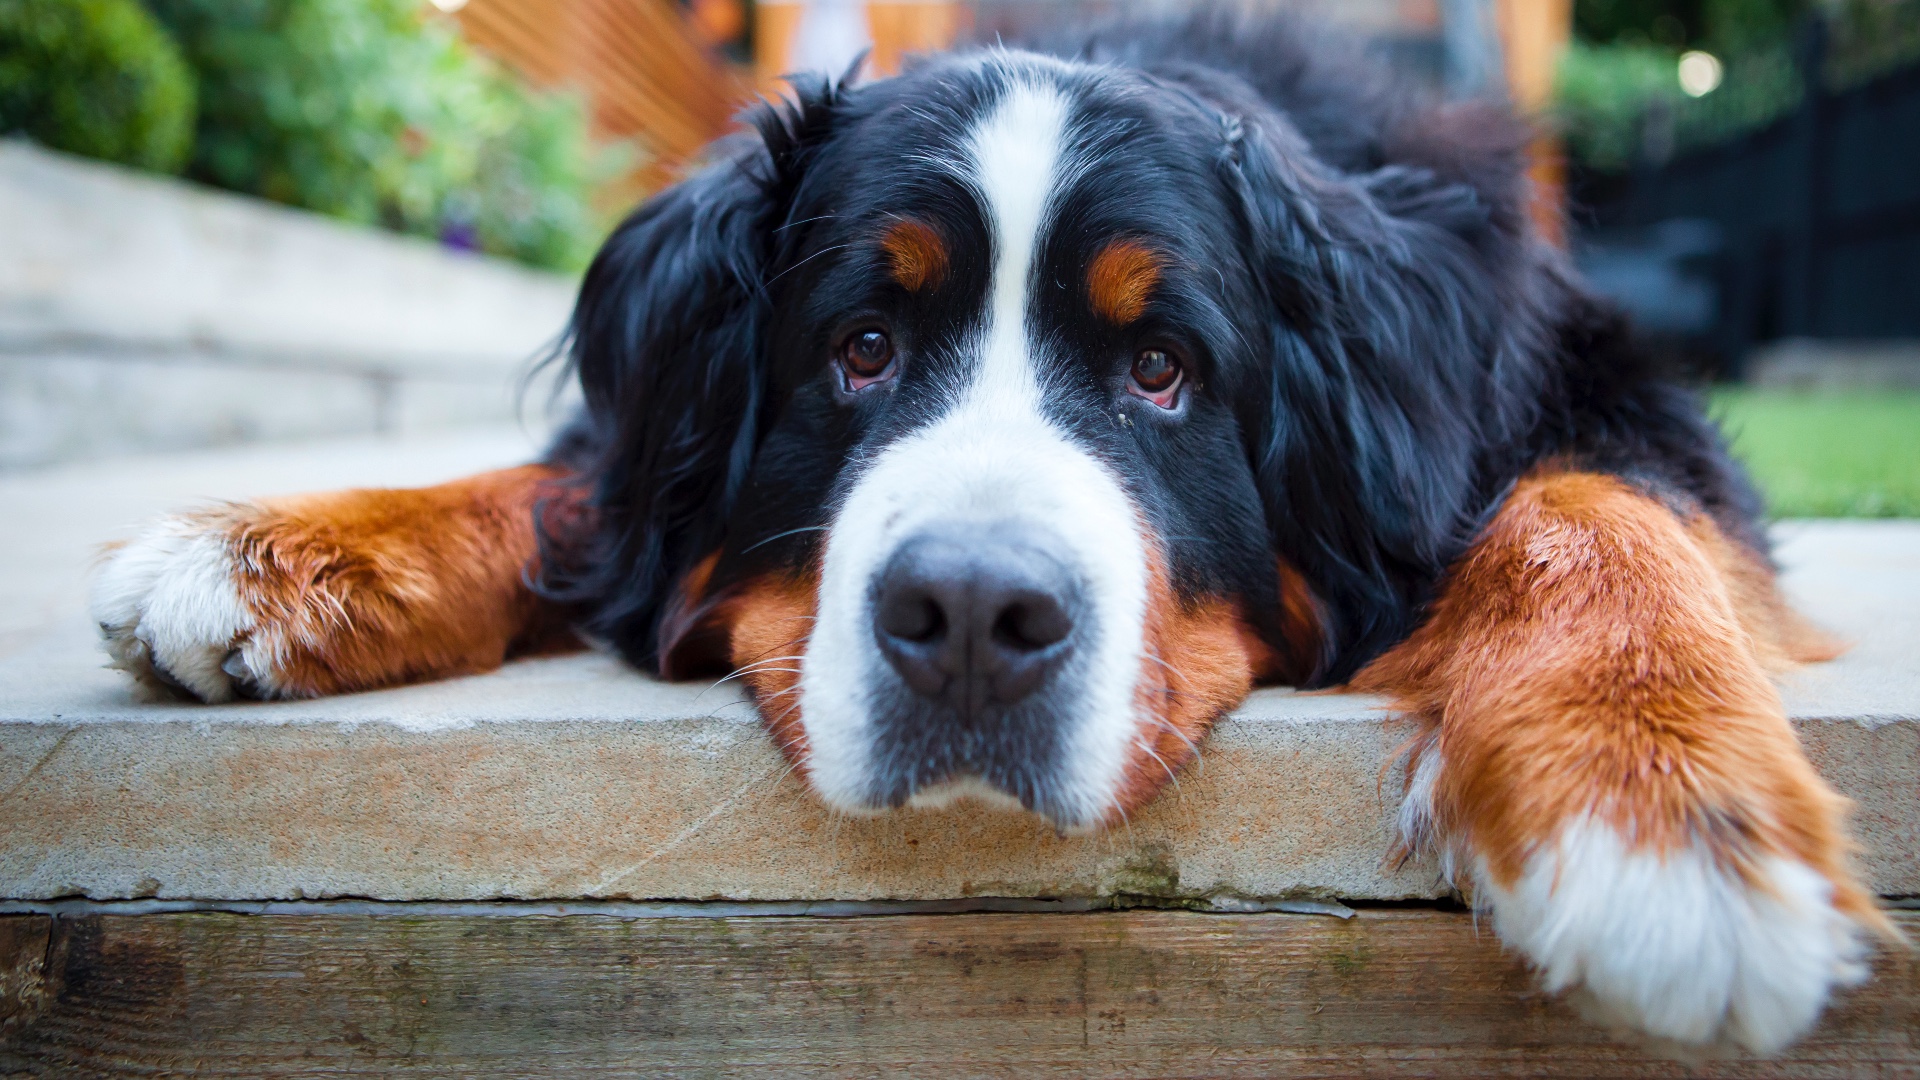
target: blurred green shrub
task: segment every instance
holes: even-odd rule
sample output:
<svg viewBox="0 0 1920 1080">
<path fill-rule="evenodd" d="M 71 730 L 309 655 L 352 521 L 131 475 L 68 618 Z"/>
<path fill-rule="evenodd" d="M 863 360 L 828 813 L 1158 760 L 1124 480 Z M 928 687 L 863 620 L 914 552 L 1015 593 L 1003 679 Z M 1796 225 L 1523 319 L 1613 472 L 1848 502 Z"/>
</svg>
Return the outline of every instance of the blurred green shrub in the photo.
<svg viewBox="0 0 1920 1080">
<path fill-rule="evenodd" d="M 1638 158 L 1643 137 L 1643 118 L 1656 109 L 1674 110 L 1683 98 L 1676 77 L 1677 53 L 1656 46 L 1631 44 L 1593 45 L 1575 42 L 1562 59 L 1557 74 L 1553 117 L 1564 137 L 1568 153 L 1587 166 L 1607 171 L 1624 170 Z"/>
<path fill-rule="evenodd" d="M 573 269 L 583 265 L 600 236 L 588 198 L 606 160 L 588 139 L 583 106 L 572 97 L 533 93 L 462 44 L 450 23 L 427 14 L 419 0 L 148 0 L 152 9 L 172 31 L 199 77 L 203 99 L 190 174 L 207 182 L 352 220 L 446 240 L 550 268 Z"/>
<path fill-rule="evenodd" d="M 1815 4 L 1831 8 L 1850 2 L 1880 4 L 1886 0 L 1575 0 L 1573 12 L 1574 31 L 1581 40 L 1595 44 L 1651 44 L 1676 49 L 1738 50 L 1752 45 L 1782 39 Z"/>
<path fill-rule="evenodd" d="M 178 172 L 187 162 L 194 130 L 195 80 L 174 43 L 137 0 L 0 0 L 0 133 L 19 132 L 56 149 L 168 173 Z"/>
<path fill-rule="evenodd" d="M 1807 0 L 1699 0 L 1691 4 L 1659 0 L 1579 0 L 1575 23 L 1582 36 L 1563 58 L 1557 76 L 1553 118 L 1576 162 L 1602 172 L 1624 171 L 1644 154 L 1656 158 L 1722 142 L 1767 124 L 1798 107 L 1805 95 L 1804 78 L 1795 61 L 1798 32 L 1811 7 Z M 1828 89 L 1851 85 L 1891 69 L 1920 61 L 1920 0 L 1824 0 L 1819 9 L 1829 28 L 1823 64 Z M 1677 75 L 1681 48 L 1701 48 L 1715 54 L 1725 67 L 1719 87 L 1696 99 L 1681 92 Z"/>
<path fill-rule="evenodd" d="M 1718 58 L 1725 65 L 1721 85 L 1698 99 L 1682 93 L 1677 76 L 1679 52 L 1645 44 L 1573 45 L 1558 68 L 1553 118 L 1572 156 L 1585 166 L 1605 172 L 1624 171 L 1643 155 L 1657 160 L 1687 150 L 1719 143 L 1767 123 L 1797 107 L 1805 90 L 1789 46 L 1784 42 Z"/>
<path fill-rule="evenodd" d="M 1843 0 L 1840 17 L 1832 21 L 1832 34 L 1826 64 L 1826 74 L 1830 88 L 1841 89 L 1867 81 L 1887 71 L 1920 61 L 1920 0 Z"/>
</svg>

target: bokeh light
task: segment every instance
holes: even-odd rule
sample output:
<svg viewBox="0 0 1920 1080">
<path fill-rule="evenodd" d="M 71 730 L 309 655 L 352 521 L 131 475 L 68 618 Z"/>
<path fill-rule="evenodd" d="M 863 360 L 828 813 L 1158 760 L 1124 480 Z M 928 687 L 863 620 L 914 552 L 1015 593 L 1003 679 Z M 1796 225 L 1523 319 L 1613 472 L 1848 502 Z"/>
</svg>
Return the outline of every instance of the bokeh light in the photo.
<svg viewBox="0 0 1920 1080">
<path fill-rule="evenodd" d="M 1717 57 L 1704 51 L 1692 50 L 1682 54 L 1678 63 L 1678 81 L 1683 91 L 1691 97 L 1701 97 L 1715 90 L 1721 83 L 1723 76 L 1723 65 Z"/>
</svg>

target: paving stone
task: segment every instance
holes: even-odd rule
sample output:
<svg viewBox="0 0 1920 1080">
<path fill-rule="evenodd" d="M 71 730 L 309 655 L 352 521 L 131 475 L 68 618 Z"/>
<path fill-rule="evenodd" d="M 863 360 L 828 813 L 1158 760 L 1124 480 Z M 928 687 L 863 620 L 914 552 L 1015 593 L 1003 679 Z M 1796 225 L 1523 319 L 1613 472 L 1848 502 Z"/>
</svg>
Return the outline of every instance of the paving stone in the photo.
<svg viewBox="0 0 1920 1080">
<path fill-rule="evenodd" d="M 513 419 L 519 381 L 566 325 L 576 287 L 573 279 L 280 205 L 51 151 L 9 138 L 0 142 L 0 469 L 17 469 L 138 452 L 364 433 L 405 433 Z"/>
</svg>

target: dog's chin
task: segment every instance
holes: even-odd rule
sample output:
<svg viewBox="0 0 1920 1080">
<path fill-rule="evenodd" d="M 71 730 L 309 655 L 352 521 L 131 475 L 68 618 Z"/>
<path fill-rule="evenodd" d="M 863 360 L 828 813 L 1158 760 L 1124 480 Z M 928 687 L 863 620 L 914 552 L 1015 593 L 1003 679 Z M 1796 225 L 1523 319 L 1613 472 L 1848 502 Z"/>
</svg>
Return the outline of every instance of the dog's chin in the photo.
<svg viewBox="0 0 1920 1080">
<path fill-rule="evenodd" d="M 946 810 L 966 804 L 965 809 L 977 808 L 993 812 L 1008 813 L 1026 813 L 1026 809 L 1018 798 L 977 777 L 965 776 L 946 780 L 920 788 L 905 803 L 911 809 Z"/>
<path fill-rule="evenodd" d="M 1111 823 L 1105 816 L 1087 819 L 1065 818 L 1028 808 L 1018 797 L 976 776 L 969 775 L 942 780 L 922 786 L 897 805 L 832 797 L 816 788 L 815 794 L 835 812 L 853 817 L 878 818 L 901 810 L 924 811 L 962 815 L 1030 816 L 1043 822 L 1061 835 L 1084 836 L 1100 833 Z"/>
</svg>

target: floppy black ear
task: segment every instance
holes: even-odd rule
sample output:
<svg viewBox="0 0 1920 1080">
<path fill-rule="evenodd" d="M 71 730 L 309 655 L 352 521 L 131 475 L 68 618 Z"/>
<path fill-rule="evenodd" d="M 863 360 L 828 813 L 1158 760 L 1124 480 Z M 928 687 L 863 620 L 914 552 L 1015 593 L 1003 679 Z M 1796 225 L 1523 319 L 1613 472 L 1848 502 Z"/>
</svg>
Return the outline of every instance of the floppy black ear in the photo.
<svg viewBox="0 0 1920 1080">
<path fill-rule="evenodd" d="M 569 528 L 543 520 L 543 583 L 546 594 L 586 611 L 585 629 L 607 640 L 638 666 L 657 666 L 659 614 L 694 564 L 721 544 L 729 514 L 745 481 L 770 410 L 765 331 L 769 316 L 766 291 L 774 237 L 812 151 L 829 127 L 842 90 L 826 78 L 796 81 L 796 101 L 759 106 L 746 117 L 758 132 L 721 145 L 723 159 L 639 207 L 607 240 L 585 275 L 570 329 L 570 359 L 584 392 L 585 409 L 554 451 L 590 486 L 586 513 Z"/>
<path fill-rule="evenodd" d="M 1324 650 L 1311 683 L 1336 684 L 1410 632 L 1442 573 L 1464 548 L 1507 482 L 1533 424 L 1546 356 L 1544 266 L 1520 216 L 1491 204 L 1484 190 L 1420 166 L 1393 164 L 1371 173 L 1345 174 L 1323 165 L 1292 129 L 1257 116 L 1230 123 L 1225 169 L 1240 206 L 1254 275 L 1270 311 L 1250 386 L 1236 388 L 1236 406 L 1277 549 L 1303 573 L 1322 604 Z"/>
</svg>

